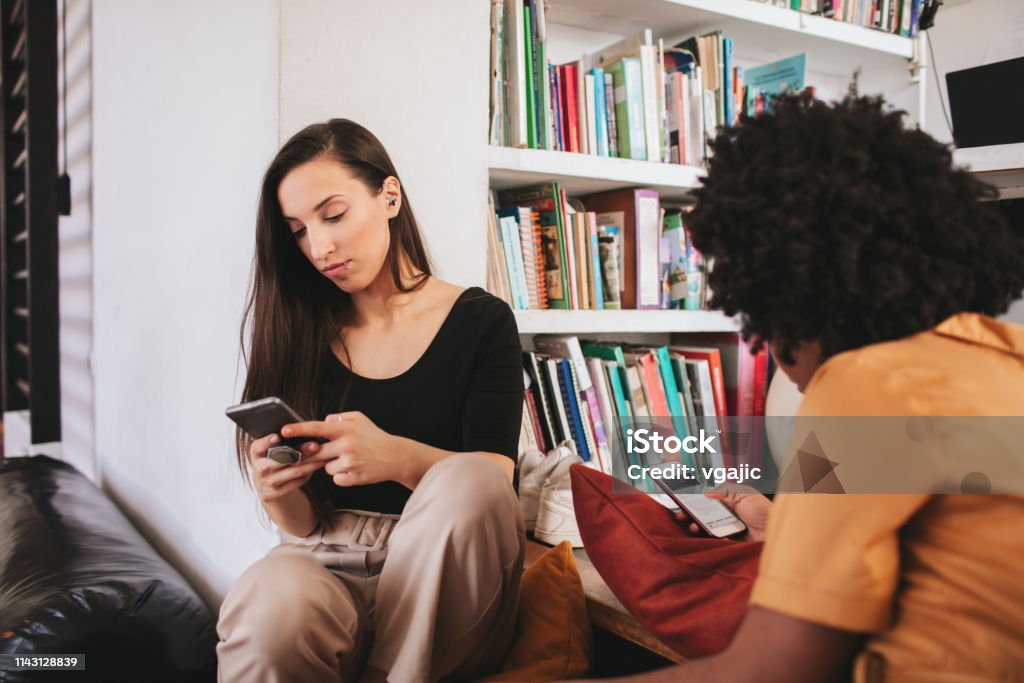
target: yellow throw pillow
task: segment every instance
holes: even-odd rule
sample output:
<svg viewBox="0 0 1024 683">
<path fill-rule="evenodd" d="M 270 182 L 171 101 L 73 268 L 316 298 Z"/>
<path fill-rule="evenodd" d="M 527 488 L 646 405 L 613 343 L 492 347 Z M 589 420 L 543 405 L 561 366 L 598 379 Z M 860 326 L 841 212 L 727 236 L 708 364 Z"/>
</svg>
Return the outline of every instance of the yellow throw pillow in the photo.
<svg viewBox="0 0 1024 683">
<path fill-rule="evenodd" d="M 506 659 L 502 673 L 489 677 L 485 681 L 553 681 L 580 677 L 588 674 L 593 650 L 593 637 L 582 584 L 570 543 L 566 541 L 546 552 L 523 573 L 515 641 Z"/>
</svg>

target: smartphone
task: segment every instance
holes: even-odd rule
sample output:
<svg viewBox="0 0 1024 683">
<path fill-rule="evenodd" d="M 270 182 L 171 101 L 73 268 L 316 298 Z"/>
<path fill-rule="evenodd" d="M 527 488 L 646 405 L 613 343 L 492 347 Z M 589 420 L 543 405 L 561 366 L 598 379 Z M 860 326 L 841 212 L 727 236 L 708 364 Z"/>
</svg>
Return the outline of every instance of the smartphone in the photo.
<svg viewBox="0 0 1024 683">
<path fill-rule="evenodd" d="M 287 424 L 307 421 L 277 396 L 265 398 L 229 407 L 225 410 L 226 415 L 255 440 L 271 434 L 279 434 L 282 427 Z M 301 461 L 302 455 L 300 447 L 304 443 L 311 441 L 323 443 L 324 439 L 305 437 L 293 437 L 282 441 L 268 450 L 267 456 L 279 463 L 287 465 L 297 464 Z"/>
<path fill-rule="evenodd" d="M 722 538 L 746 531 L 746 525 L 726 506 L 719 500 L 707 498 L 702 494 L 675 494 L 664 479 L 651 477 L 653 480 L 673 502 L 688 514 L 705 532 L 714 537 Z"/>
</svg>

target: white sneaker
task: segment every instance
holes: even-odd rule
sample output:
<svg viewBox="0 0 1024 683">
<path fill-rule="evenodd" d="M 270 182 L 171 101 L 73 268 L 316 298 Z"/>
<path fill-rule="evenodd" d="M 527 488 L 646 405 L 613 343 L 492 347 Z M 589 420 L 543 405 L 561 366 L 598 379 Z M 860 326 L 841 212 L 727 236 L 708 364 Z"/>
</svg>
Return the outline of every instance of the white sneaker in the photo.
<svg viewBox="0 0 1024 683">
<path fill-rule="evenodd" d="M 582 458 L 574 454 L 560 460 L 548 477 L 539 497 L 534 535 L 538 540 L 554 546 L 568 539 L 575 549 L 583 547 L 574 510 L 569 468 L 574 464 L 583 464 Z"/>
<path fill-rule="evenodd" d="M 536 522 L 539 499 L 544 485 L 550 474 L 561 460 L 572 455 L 573 451 L 564 443 L 546 454 L 539 450 L 533 449 L 527 451 L 521 456 L 519 465 L 520 471 L 518 493 L 526 530 L 533 531 Z"/>
</svg>

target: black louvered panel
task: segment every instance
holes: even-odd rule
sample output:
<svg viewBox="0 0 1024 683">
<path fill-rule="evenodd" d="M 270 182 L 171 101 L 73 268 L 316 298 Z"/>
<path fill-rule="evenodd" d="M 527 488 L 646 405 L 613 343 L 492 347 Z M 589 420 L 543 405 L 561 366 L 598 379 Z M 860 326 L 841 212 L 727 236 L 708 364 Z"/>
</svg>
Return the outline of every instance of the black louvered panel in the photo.
<svg viewBox="0 0 1024 683">
<path fill-rule="evenodd" d="M 59 320 L 57 210 L 57 18 L 56 1 L 0 0 L 0 46 L 3 99 L 0 114 L 3 148 L 0 170 L 0 261 L 3 271 L 0 281 L 0 308 L 2 315 L 0 366 L 3 407 L 5 411 L 29 409 L 32 443 L 60 441 Z"/>
</svg>

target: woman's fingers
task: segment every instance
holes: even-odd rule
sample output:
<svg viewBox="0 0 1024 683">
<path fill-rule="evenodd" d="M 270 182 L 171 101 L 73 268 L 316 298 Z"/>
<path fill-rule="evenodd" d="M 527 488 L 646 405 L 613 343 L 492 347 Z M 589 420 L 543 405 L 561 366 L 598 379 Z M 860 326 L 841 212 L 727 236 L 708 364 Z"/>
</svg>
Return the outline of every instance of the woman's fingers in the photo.
<svg viewBox="0 0 1024 683">
<path fill-rule="evenodd" d="M 270 434 L 255 440 L 250 444 L 249 453 L 250 460 L 254 463 L 258 462 L 260 458 L 264 457 L 271 446 L 278 442 L 280 438 L 275 434 Z"/>
</svg>

